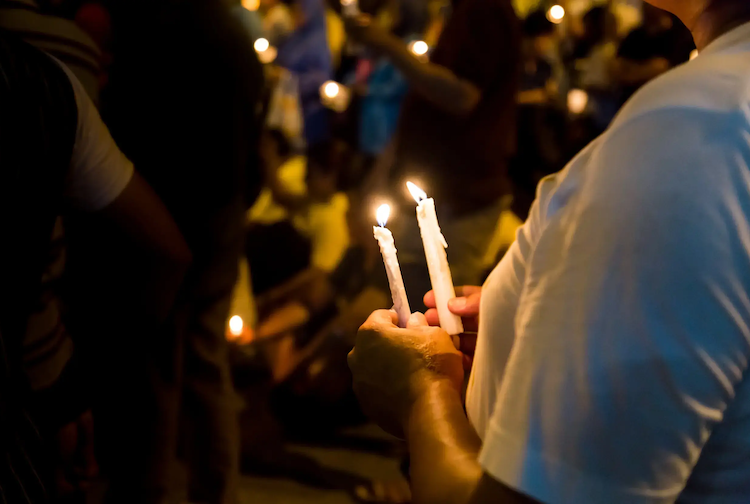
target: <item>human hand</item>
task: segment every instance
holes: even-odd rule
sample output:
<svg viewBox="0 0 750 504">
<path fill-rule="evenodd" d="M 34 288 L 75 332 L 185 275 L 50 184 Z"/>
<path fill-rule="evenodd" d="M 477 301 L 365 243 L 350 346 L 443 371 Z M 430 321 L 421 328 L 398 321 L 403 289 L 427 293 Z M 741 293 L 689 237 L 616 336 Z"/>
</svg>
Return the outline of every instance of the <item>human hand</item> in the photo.
<svg viewBox="0 0 750 504">
<path fill-rule="evenodd" d="M 455 314 L 461 316 L 465 332 L 459 336 L 459 343 L 457 347 L 464 355 L 464 367 L 467 371 L 471 369 L 476 345 L 479 312 L 482 288 L 478 286 L 465 286 L 456 288 L 457 297 L 448 301 L 448 309 Z M 432 326 L 439 326 L 439 322 L 434 292 L 430 290 L 424 297 L 424 302 L 428 309 L 425 315 L 428 323 Z"/>
<path fill-rule="evenodd" d="M 348 36 L 356 42 L 363 44 L 376 51 L 381 51 L 391 43 L 393 38 L 389 33 L 376 25 L 371 16 L 365 14 L 361 14 L 357 16 L 344 18 L 344 25 Z"/>
<path fill-rule="evenodd" d="M 91 410 L 85 412 L 77 419 L 63 426 L 56 434 L 58 463 L 55 476 L 58 494 L 65 495 L 85 490 L 89 487 L 93 479 L 98 475 L 99 469 L 94 450 L 93 419 Z"/>
<path fill-rule="evenodd" d="M 353 387 L 364 412 L 384 429 L 394 435 L 402 437 L 404 425 L 416 400 L 427 392 L 431 385 L 438 382 L 447 382 L 460 394 L 463 384 L 464 374 L 461 364 L 462 356 L 453 344 L 449 335 L 440 328 L 430 327 L 422 314 L 416 313 L 411 316 L 405 329 L 397 327 L 397 314 L 391 310 L 377 310 L 371 314 L 367 321 L 361 326 L 356 337 L 355 347 L 349 354 L 349 366 L 353 375 Z"/>
</svg>

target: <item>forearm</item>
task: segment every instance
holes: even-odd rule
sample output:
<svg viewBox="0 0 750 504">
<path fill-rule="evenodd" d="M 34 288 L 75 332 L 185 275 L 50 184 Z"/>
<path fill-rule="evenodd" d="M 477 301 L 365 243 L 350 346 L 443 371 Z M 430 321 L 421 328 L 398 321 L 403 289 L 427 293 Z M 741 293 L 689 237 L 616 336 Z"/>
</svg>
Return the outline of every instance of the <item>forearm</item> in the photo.
<svg viewBox="0 0 750 504">
<path fill-rule="evenodd" d="M 445 381 L 431 384 L 427 392 L 414 404 L 405 429 L 411 458 L 411 468 L 412 490 L 415 504 L 465 504 L 469 502 L 482 476 L 482 470 L 477 460 L 481 445 L 481 441 L 466 417 L 460 396 L 454 387 Z"/>
<path fill-rule="evenodd" d="M 422 62 L 415 57 L 400 40 L 393 37 L 381 49 L 384 53 L 401 72 L 405 77 L 413 89 L 423 97 L 447 112 L 457 115 L 465 115 L 471 113 L 479 102 L 480 93 L 476 86 L 470 82 L 460 78 L 447 68 L 435 64 Z"/>
</svg>

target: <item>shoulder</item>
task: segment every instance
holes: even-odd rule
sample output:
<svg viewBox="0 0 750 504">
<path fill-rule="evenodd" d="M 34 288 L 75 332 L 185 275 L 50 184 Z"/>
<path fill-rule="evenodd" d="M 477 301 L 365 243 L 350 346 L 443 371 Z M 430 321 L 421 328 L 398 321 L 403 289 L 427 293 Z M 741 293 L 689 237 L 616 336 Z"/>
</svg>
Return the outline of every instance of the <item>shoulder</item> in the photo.
<svg viewBox="0 0 750 504">
<path fill-rule="evenodd" d="M 747 105 L 750 100 L 750 61 L 746 52 L 734 53 L 710 54 L 681 65 L 646 84 L 627 102 L 613 122 L 611 128 L 615 129 L 623 124 L 644 115 L 664 110 L 680 110 L 711 114 L 746 114 Z"/>
</svg>

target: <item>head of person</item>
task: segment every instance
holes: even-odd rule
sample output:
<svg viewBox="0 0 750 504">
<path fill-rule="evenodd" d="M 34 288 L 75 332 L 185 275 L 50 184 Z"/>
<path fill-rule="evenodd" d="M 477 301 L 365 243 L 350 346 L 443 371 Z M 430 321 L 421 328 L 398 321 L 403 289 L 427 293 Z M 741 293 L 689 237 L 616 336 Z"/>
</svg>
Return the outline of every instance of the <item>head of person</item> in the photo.
<svg viewBox="0 0 750 504">
<path fill-rule="evenodd" d="M 554 51 L 556 44 L 556 28 L 554 24 L 548 20 L 545 11 L 537 10 L 528 15 L 524 21 L 524 34 L 526 38 L 530 43 L 533 54 L 537 57 L 542 57 Z"/>
<path fill-rule="evenodd" d="M 308 195 L 313 202 L 327 202 L 339 189 L 339 175 L 343 167 L 345 156 L 345 148 L 341 142 L 333 141 L 326 141 L 310 146 L 307 153 L 307 163 L 306 182 Z"/>
</svg>

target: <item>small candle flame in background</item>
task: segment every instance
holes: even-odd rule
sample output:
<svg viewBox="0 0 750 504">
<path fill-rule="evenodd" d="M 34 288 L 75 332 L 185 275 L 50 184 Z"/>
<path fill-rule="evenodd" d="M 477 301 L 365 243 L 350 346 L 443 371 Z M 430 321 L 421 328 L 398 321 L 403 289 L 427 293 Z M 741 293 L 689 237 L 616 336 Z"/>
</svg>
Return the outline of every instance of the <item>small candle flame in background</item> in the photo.
<svg viewBox="0 0 750 504">
<path fill-rule="evenodd" d="M 234 336 L 238 337 L 238 336 L 242 335 L 243 331 L 244 323 L 242 318 L 238 315 L 235 315 L 230 318 L 229 323 L 229 327 L 230 333 Z"/>
<path fill-rule="evenodd" d="M 427 198 L 427 194 L 420 188 L 411 182 L 407 180 L 406 184 L 409 191 L 416 201 L 418 203 Z"/>
<path fill-rule="evenodd" d="M 547 17 L 550 22 L 557 24 L 561 23 L 565 15 L 565 9 L 560 5 L 554 5 L 547 11 Z"/>
<path fill-rule="evenodd" d="M 693 50 L 692 50 L 689 56 L 689 60 L 692 60 L 698 57 L 699 53 L 700 52 L 696 49 L 695 49 Z"/>
<path fill-rule="evenodd" d="M 260 1 L 258 0 L 242 0 L 242 6 L 246 9 L 250 11 L 257 11 L 259 7 Z"/>
<path fill-rule="evenodd" d="M 378 223 L 381 227 L 385 227 L 387 223 L 390 213 L 390 206 L 387 204 L 382 204 L 377 208 L 376 213 L 376 219 Z"/>
<path fill-rule="evenodd" d="M 324 84 L 323 91 L 326 97 L 331 98 L 335 98 L 339 93 L 339 85 L 335 82 L 329 81 Z"/>
<path fill-rule="evenodd" d="M 255 51 L 260 53 L 266 51 L 270 46 L 270 44 L 268 40 L 264 38 L 260 38 L 255 41 L 254 46 Z"/>
<path fill-rule="evenodd" d="M 588 94 L 584 90 L 578 89 L 571 89 L 568 93 L 567 99 L 567 103 L 569 111 L 573 114 L 581 114 L 585 110 L 588 103 Z"/>
<path fill-rule="evenodd" d="M 425 55 L 428 51 L 429 47 L 426 42 L 422 41 L 423 40 L 420 40 L 409 43 L 409 49 L 413 54 L 417 56 L 421 56 Z"/>
</svg>

